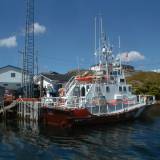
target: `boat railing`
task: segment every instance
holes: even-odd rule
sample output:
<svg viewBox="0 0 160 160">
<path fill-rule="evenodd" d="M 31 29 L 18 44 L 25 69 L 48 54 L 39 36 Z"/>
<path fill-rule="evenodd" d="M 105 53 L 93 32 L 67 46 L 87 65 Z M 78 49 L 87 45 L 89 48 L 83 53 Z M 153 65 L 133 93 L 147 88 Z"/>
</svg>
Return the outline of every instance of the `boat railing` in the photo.
<svg viewBox="0 0 160 160">
<path fill-rule="evenodd" d="M 57 107 L 64 107 L 66 100 L 66 98 L 64 97 L 45 97 L 47 98 L 43 98 L 40 103 L 41 103 L 41 106 L 44 107 L 50 108 Z"/>
<path fill-rule="evenodd" d="M 92 100 L 94 99 L 88 100 L 87 101 L 86 108 L 91 112 L 89 113 L 96 115 L 100 115 L 114 113 L 127 111 L 129 109 L 137 107 L 143 105 L 150 105 L 155 103 L 155 99 L 154 96 L 146 96 L 151 99 L 147 101 L 146 100 L 145 96 L 139 95 L 139 100 L 138 102 L 135 98 L 131 99 L 124 100 L 122 101 L 118 101 L 114 103 L 110 103 L 106 102 L 103 100 L 99 100 L 96 102 Z"/>
<path fill-rule="evenodd" d="M 45 107 L 50 108 L 58 108 L 56 107 L 61 108 L 79 108 L 80 106 L 80 98 L 76 97 L 77 96 L 73 96 L 69 98 L 63 97 L 51 97 L 47 98 L 47 97 L 42 100 L 41 102 L 41 106 L 45 108 Z"/>
<path fill-rule="evenodd" d="M 46 100 L 41 102 L 41 106 L 44 107 L 52 108 L 56 107 L 64 109 L 81 108 L 87 108 L 91 114 L 98 115 L 107 114 L 111 113 L 127 111 L 128 109 L 136 107 L 136 106 L 153 104 L 155 99 L 153 99 L 155 98 L 150 96 L 150 98 L 147 102 L 145 96 L 140 95 L 136 98 L 138 99 L 133 98 L 121 100 L 118 100 L 114 102 L 105 101 L 107 100 L 104 98 L 98 99 L 91 98 L 93 99 L 86 99 L 86 97 L 79 97 L 73 96 L 69 98 L 66 99 L 66 97 L 52 97 L 48 99 L 46 97 Z"/>
<path fill-rule="evenodd" d="M 125 111 L 129 108 L 134 106 L 138 104 L 137 103 L 136 100 L 122 101 L 121 101 L 114 103 L 108 103 L 107 101 L 103 100 L 99 100 L 96 102 L 92 100 L 91 100 L 87 102 L 89 104 L 86 104 L 86 108 L 90 111 L 91 114 L 97 115 L 101 115 L 105 114 L 114 113 L 118 111 Z"/>
<path fill-rule="evenodd" d="M 150 105 L 155 103 L 155 96 L 151 95 L 137 95 L 137 102 L 140 103 L 145 103 L 146 105 Z"/>
<path fill-rule="evenodd" d="M 48 98 L 46 97 L 42 99 L 41 104 L 42 107 L 52 108 L 56 107 L 65 108 L 84 108 L 86 104 L 86 98 L 84 97 L 70 96 L 69 98 L 63 97 L 50 97 Z"/>
</svg>

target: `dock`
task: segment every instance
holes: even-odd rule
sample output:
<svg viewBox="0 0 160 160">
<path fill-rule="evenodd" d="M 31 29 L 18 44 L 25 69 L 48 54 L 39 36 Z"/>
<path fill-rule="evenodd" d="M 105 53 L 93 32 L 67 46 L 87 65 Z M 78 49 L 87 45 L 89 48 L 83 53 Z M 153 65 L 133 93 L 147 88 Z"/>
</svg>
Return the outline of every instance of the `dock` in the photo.
<svg viewBox="0 0 160 160">
<path fill-rule="evenodd" d="M 11 109 L 15 107 L 16 107 L 17 102 L 15 101 L 13 101 L 10 105 L 6 106 L 1 106 L 0 110 L 0 114 L 10 110 Z"/>
<path fill-rule="evenodd" d="M 1 105 L 0 108 L 0 115 L 5 116 L 7 112 L 8 113 L 11 112 L 15 109 L 16 112 L 13 113 L 18 117 L 16 118 L 23 120 L 38 121 L 40 113 L 41 103 L 38 103 L 40 102 L 34 99 L 25 99 L 27 98 L 21 99 L 22 98 L 15 100 L 10 104 L 7 106 Z"/>
</svg>

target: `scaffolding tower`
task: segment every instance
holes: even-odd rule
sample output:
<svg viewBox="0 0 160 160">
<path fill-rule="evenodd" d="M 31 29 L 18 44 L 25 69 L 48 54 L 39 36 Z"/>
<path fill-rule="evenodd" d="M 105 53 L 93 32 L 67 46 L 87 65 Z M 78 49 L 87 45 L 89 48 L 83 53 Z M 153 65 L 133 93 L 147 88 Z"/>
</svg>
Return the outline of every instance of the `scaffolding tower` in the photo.
<svg viewBox="0 0 160 160">
<path fill-rule="evenodd" d="M 23 97 L 29 98 L 33 98 L 34 96 L 34 83 L 33 79 L 34 75 L 35 60 L 34 55 L 34 0 L 26 0 L 27 5 L 26 18 L 25 38 L 25 46 L 23 54 L 23 62 L 22 79 Z"/>
</svg>

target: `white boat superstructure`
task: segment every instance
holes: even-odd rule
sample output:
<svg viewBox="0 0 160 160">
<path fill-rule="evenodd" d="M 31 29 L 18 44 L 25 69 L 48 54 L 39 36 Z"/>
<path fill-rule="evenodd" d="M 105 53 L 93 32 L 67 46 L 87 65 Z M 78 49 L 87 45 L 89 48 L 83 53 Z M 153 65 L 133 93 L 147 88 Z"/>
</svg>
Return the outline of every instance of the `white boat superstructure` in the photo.
<svg viewBox="0 0 160 160">
<path fill-rule="evenodd" d="M 105 122 L 109 116 L 113 116 L 112 119 L 115 119 L 114 115 L 119 115 L 126 116 L 138 117 L 144 110 L 148 106 L 155 103 L 155 96 L 135 95 L 132 92 L 132 85 L 127 84 L 124 73 L 122 69 L 121 59 L 120 56 L 113 56 L 112 51 L 112 47 L 108 41 L 107 42 L 106 36 L 102 29 L 102 19 L 100 18 L 98 23 L 100 24 L 99 28 L 95 25 L 95 62 L 96 62 L 94 67 L 82 74 L 75 77 L 72 77 L 65 87 L 60 90 L 60 97 L 49 97 L 42 99 L 42 103 L 49 108 L 52 109 L 67 111 L 82 110 L 87 110 L 88 114 L 84 116 L 81 113 L 81 116 L 87 118 L 91 116 L 105 117 Z M 98 41 L 97 39 L 97 30 L 100 30 Z M 96 19 L 94 23 L 97 24 L 97 20 Z M 96 42 L 99 42 L 97 48 Z M 74 115 L 74 120 L 76 117 Z M 96 122 L 99 120 L 97 118 Z M 128 115 L 125 114 L 128 113 Z"/>
</svg>

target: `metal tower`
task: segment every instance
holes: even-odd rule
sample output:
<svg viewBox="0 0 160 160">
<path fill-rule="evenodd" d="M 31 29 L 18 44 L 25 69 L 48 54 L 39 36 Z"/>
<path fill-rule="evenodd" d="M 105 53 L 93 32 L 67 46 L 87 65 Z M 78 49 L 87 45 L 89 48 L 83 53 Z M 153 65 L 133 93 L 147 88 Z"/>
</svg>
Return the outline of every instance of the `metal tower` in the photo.
<svg viewBox="0 0 160 160">
<path fill-rule="evenodd" d="M 26 20 L 25 37 L 25 47 L 23 55 L 23 64 L 22 81 L 22 85 L 23 89 L 24 97 L 29 98 L 33 98 L 34 96 L 34 84 L 33 80 L 34 72 L 34 65 L 35 67 L 34 60 L 34 0 L 26 0 L 27 6 Z"/>
</svg>

